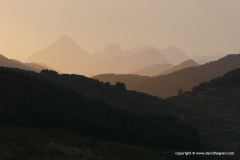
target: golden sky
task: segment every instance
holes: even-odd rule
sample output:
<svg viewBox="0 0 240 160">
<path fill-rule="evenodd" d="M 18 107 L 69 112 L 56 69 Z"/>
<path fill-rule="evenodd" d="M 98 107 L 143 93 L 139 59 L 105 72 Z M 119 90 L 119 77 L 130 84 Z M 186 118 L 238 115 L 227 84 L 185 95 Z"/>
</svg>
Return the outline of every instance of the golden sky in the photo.
<svg viewBox="0 0 240 160">
<path fill-rule="evenodd" d="M 106 44 L 111 43 L 118 43 L 125 49 L 133 48 L 139 46 L 152 45 L 159 48 L 164 48 L 173 45 L 183 49 L 188 55 L 207 55 L 225 52 L 234 52 L 240 49 L 240 0 L 0 0 L 0 53 L 8 57 L 25 61 L 28 56 L 52 43 L 64 35 L 70 36 L 84 49 L 91 53 L 103 49 Z"/>
</svg>

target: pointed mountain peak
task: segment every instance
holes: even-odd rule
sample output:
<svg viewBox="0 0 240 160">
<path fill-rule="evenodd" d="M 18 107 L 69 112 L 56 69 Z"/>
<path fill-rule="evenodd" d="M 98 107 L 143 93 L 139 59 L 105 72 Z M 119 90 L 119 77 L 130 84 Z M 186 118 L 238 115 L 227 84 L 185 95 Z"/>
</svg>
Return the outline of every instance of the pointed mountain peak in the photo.
<svg viewBox="0 0 240 160">
<path fill-rule="evenodd" d="M 57 42 L 65 42 L 76 43 L 73 39 L 66 35 L 62 36 Z"/>
<path fill-rule="evenodd" d="M 198 63 L 191 59 L 189 59 L 185 61 L 180 64 L 180 65 L 183 64 L 191 65 L 195 66 L 200 65 Z"/>
</svg>

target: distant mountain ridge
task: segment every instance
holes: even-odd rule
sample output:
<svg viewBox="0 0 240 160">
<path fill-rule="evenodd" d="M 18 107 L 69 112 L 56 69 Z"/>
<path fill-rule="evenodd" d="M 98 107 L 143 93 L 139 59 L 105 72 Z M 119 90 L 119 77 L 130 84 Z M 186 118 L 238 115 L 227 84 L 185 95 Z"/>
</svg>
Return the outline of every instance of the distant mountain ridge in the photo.
<svg viewBox="0 0 240 160">
<path fill-rule="evenodd" d="M 157 74 L 165 71 L 173 67 L 173 65 L 169 64 L 157 64 L 150 66 L 136 71 L 131 74 L 136 74 L 142 76 L 153 76 Z"/>
<path fill-rule="evenodd" d="M 43 63 L 65 73 L 74 73 L 83 75 L 92 76 L 100 74 L 110 73 L 123 74 L 129 74 L 145 67 L 148 67 L 152 65 L 164 63 L 170 63 L 174 58 L 174 56 L 178 57 L 184 57 L 183 60 L 187 57 L 183 51 L 174 47 L 169 47 L 165 49 L 161 50 L 156 48 L 152 46 L 141 47 L 135 48 L 128 50 L 122 50 L 118 44 L 110 44 L 106 46 L 103 50 L 90 55 L 84 50 L 74 41 L 68 36 L 63 36 L 57 41 L 43 49 L 32 55 L 27 59 L 27 63 Z M 170 57 L 169 61 L 166 57 Z M 179 58 L 177 59 L 183 59 Z"/>
</svg>

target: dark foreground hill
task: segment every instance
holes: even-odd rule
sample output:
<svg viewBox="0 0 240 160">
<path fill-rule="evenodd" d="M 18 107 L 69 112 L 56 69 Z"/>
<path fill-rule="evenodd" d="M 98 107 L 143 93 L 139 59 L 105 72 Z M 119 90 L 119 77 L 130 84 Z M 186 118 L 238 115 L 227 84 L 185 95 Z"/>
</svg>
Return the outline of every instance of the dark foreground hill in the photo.
<svg viewBox="0 0 240 160">
<path fill-rule="evenodd" d="M 170 151 L 164 151 L 160 149 L 147 148 L 139 146 L 100 139 L 79 134 L 70 131 L 64 130 L 57 128 L 41 128 L 21 126 L 11 125 L 0 125 L 0 140 L 1 138 L 0 147 L 0 159 L 3 160 L 47 160 L 111 160 L 159 160 L 168 160 L 170 156 L 171 158 L 175 158 L 175 153 Z"/>
<path fill-rule="evenodd" d="M 185 120 L 190 122 L 194 124 L 197 128 L 203 138 L 204 142 L 210 147 L 220 149 L 223 151 L 233 151 L 240 147 L 240 142 L 240 97 L 239 99 L 240 91 L 240 69 L 236 69 L 228 73 L 223 76 L 205 83 L 193 88 L 192 92 L 187 92 L 180 95 L 176 97 L 172 97 L 167 99 L 172 105 L 172 109 L 180 116 Z"/>
<path fill-rule="evenodd" d="M 16 70 L 0 67 L 0 86 L 1 90 L 0 95 L 0 124 L 9 124 L 45 127 L 56 127 L 71 130 L 86 135 L 111 140 L 164 149 L 196 149 L 201 147 L 197 133 L 194 128 L 175 117 L 171 116 L 149 116 L 139 115 L 110 105 L 103 101 L 93 99 L 85 98 L 77 92 L 60 86 L 55 85 L 38 78 L 38 77 L 23 71 L 15 69 Z"/>
</svg>

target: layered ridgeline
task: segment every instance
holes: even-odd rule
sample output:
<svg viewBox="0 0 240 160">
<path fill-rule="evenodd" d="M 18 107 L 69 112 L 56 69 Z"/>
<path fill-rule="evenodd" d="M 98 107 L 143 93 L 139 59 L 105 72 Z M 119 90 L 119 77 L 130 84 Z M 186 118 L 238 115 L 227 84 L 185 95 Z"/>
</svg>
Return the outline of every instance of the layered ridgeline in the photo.
<svg viewBox="0 0 240 160">
<path fill-rule="evenodd" d="M 223 76 L 201 84 L 198 86 L 193 88 L 192 92 L 187 92 L 175 97 L 168 98 L 167 100 L 172 104 L 171 108 L 180 116 L 185 120 L 190 122 L 194 124 L 197 128 L 204 141 L 209 147 L 214 149 L 214 147 L 219 150 L 226 151 L 234 151 L 239 147 L 240 143 L 240 138 L 239 134 L 240 126 L 240 101 L 239 97 L 240 93 L 240 69 L 236 69 L 227 73 Z"/>
<path fill-rule="evenodd" d="M 34 63 L 23 63 L 19 61 L 13 59 L 9 59 L 6 57 L 0 54 L 0 66 L 8 67 L 13 68 L 18 68 L 22 69 L 27 70 L 38 72 L 39 72 L 44 69 L 50 69 L 50 67 L 46 67 L 45 65 Z"/>
<path fill-rule="evenodd" d="M 190 59 L 188 60 L 187 60 L 179 64 L 164 71 L 161 71 L 154 75 L 155 77 L 157 76 L 169 74 L 175 72 L 186 68 L 198 66 L 199 64 L 194 61 Z"/>
<path fill-rule="evenodd" d="M 136 71 L 131 74 L 134 74 L 142 76 L 155 76 L 155 75 L 168 70 L 172 68 L 174 66 L 170 64 L 157 64 L 150 66 Z"/>
<path fill-rule="evenodd" d="M 162 115 L 156 116 L 152 116 L 142 115 L 115 107 L 110 105 L 104 101 L 83 97 L 79 92 L 47 82 L 40 78 L 42 74 L 52 76 L 58 73 L 51 71 L 46 71 L 40 74 L 15 69 L 11 69 L 0 67 L 0 85 L 1 89 L 0 96 L 0 120 L 1 124 L 9 124 L 48 127 L 55 127 L 72 130 L 82 134 L 105 139 L 135 144 L 145 146 L 155 147 L 163 149 L 197 149 L 201 147 L 196 130 L 178 118 L 171 116 Z M 113 89 L 112 93 L 119 89 L 116 85 Z"/>
<path fill-rule="evenodd" d="M 46 64 L 52 67 L 57 70 L 61 71 L 65 73 L 72 73 L 79 74 L 87 76 L 92 76 L 100 74 L 110 73 L 125 74 L 129 74 L 138 70 L 158 64 L 171 64 L 179 63 L 190 58 L 183 51 L 175 47 L 170 47 L 161 50 L 151 46 L 141 47 L 135 48 L 128 50 L 124 50 L 117 44 L 110 44 L 106 46 L 103 50 L 95 53 L 91 55 L 84 50 L 75 42 L 67 36 L 63 36 L 59 40 L 40 51 L 32 55 L 28 58 L 27 62 L 40 63 Z"/>
<path fill-rule="evenodd" d="M 143 77 L 145 78 L 139 76 L 137 79 L 135 75 L 125 75 L 123 80 L 123 75 L 111 75 L 112 77 L 108 75 L 101 75 L 93 77 L 100 80 L 100 81 L 107 82 L 107 81 L 112 82 L 118 81 L 124 83 L 128 89 L 150 94 L 156 96 L 160 96 L 158 97 L 164 98 L 177 95 L 180 88 L 184 91 L 189 91 L 195 86 L 200 84 L 200 83 L 208 81 L 224 74 L 232 70 L 240 67 L 240 55 L 238 54 L 236 55 L 229 55 L 216 61 L 211 62 L 206 64 L 187 68 L 177 71 L 173 72 L 169 74 L 155 77 Z M 135 77 L 135 83 L 128 81 L 131 77 Z"/>
</svg>

